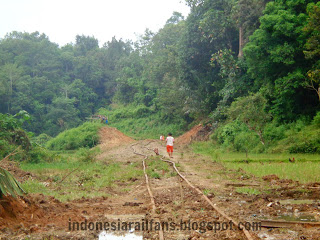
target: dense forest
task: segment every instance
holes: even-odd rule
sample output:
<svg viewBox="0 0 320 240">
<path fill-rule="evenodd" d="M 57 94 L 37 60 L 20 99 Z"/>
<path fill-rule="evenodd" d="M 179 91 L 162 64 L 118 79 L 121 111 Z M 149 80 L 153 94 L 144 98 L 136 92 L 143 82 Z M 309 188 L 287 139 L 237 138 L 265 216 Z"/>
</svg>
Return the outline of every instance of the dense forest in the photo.
<svg viewBox="0 0 320 240">
<path fill-rule="evenodd" d="M 278 150 L 275 141 L 282 141 L 290 152 L 320 152 L 319 126 L 320 122 L 320 87 L 320 2 L 313 0 L 186 0 L 186 4 L 190 7 L 190 14 L 185 17 L 175 11 L 158 33 L 148 30 L 135 42 L 114 38 L 103 45 L 93 36 L 76 36 L 75 43 L 60 46 L 50 41 L 47 35 L 38 33 L 10 32 L 0 42 L 0 95 L 1 129 L 5 129 L 5 124 L 18 113 L 30 116 L 30 119 L 18 124 L 36 135 L 45 134 L 52 137 L 65 130 L 79 126 L 90 116 L 98 113 L 110 116 L 111 124 L 130 118 L 138 123 L 140 118 L 148 118 L 153 126 L 158 123 L 176 126 L 172 129 L 178 134 L 199 122 L 210 125 L 216 130 L 212 138 L 222 145 L 241 151 L 248 151 L 249 146 L 255 146 L 255 151 L 264 151 L 272 146 L 272 151 Z M 129 128 L 135 128 L 131 122 Z"/>
</svg>

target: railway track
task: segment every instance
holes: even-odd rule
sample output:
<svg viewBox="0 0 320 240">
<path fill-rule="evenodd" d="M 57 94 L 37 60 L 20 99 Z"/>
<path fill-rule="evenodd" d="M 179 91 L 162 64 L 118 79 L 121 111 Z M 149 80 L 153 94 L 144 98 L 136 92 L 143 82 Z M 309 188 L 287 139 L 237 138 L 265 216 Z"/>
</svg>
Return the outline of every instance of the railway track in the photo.
<svg viewBox="0 0 320 240">
<path fill-rule="evenodd" d="M 173 189 L 170 193 L 177 199 L 181 199 L 179 209 L 183 216 L 190 218 L 185 220 L 193 223 L 192 224 L 192 228 L 184 229 L 181 228 L 181 223 L 185 223 L 184 221 L 180 221 L 180 235 L 168 232 L 164 232 L 162 228 L 158 230 L 158 239 L 177 239 L 191 236 L 192 237 L 187 239 L 242 239 L 253 240 L 258 239 L 257 237 L 252 235 L 245 227 L 240 228 L 238 227 L 240 223 L 228 215 L 219 208 L 198 188 L 193 185 L 186 177 L 181 174 L 174 161 L 166 160 L 164 156 L 160 154 L 160 160 L 170 165 L 172 169 L 177 176 L 178 185 L 171 182 L 165 187 Z M 156 216 L 155 221 L 161 222 L 165 219 L 161 219 L 161 209 L 164 213 L 168 212 L 165 209 L 175 208 L 174 203 L 167 201 L 161 201 L 160 197 L 158 197 L 157 189 L 152 189 L 152 178 L 151 181 L 147 173 L 147 162 L 150 156 L 142 151 L 145 149 L 153 152 L 153 149 L 149 148 L 148 145 L 156 141 L 151 141 L 143 145 L 136 143 L 131 145 L 131 148 L 135 154 L 143 157 L 142 163 L 146 182 L 146 186 L 150 197 L 150 201 L 152 206 L 151 215 Z M 181 234 L 181 230 L 188 230 L 187 232 L 188 236 L 184 236 Z M 203 229 L 197 227 L 202 223 L 207 223 Z M 194 223 L 196 223 L 197 229 L 193 227 Z M 191 218 L 196 220 L 194 221 L 190 221 Z M 225 224 L 224 228 L 220 227 Z"/>
</svg>

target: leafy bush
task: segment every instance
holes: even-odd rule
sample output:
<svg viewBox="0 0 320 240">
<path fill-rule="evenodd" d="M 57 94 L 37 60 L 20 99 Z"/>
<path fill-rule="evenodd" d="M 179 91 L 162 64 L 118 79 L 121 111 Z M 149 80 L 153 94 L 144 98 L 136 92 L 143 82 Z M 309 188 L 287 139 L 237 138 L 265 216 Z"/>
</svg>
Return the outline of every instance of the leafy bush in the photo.
<svg viewBox="0 0 320 240">
<path fill-rule="evenodd" d="M 235 120 L 219 127 L 213 137 L 215 137 L 218 141 L 221 144 L 225 146 L 233 146 L 235 138 L 239 133 L 243 131 L 246 132 L 248 131 L 248 128 L 243 124 L 237 120 Z"/>
<path fill-rule="evenodd" d="M 285 138 L 286 137 L 285 132 L 287 130 L 287 126 L 285 125 L 279 125 L 274 121 L 272 122 L 267 124 L 265 128 L 264 129 L 264 136 L 267 142 L 272 142 L 280 140 Z"/>
<path fill-rule="evenodd" d="M 300 143 L 295 144 L 289 148 L 289 152 L 292 153 L 320 153 L 320 142 L 319 140 L 316 140 L 312 141 L 308 141 Z"/>
<path fill-rule="evenodd" d="M 28 135 L 21 127 L 24 122 L 30 119 L 30 117 L 26 111 L 20 111 L 17 115 L 4 114 L 0 114 L 0 157 L 4 157 L 18 147 L 21 146 L 21 154 L 26 155 L 32 148 L 32 146 Z"/>
<path fill-rule="evenodd" d="M 237 151 L 241 152 L 245 152 L 248 153 L 258 145 L 260 144 L 259 137 L 254 132 L 250 131 L 251 132 L 247 131 L 245 132 L 241 132 L 238 134 L 236 136 L 234 140 L 234 147 Z"/>
<path fill-rule="evenodd" d="M 316 127 L 320 127 L 320 112 L 317 112 L 316 116 L 313 118 L 312 124 L 316 126 Z"/>
<path fill-rule="evenodd" d="M 80 162 L 86 162 L 86 163 L 90 162 L 94 162 L 95 157 L 98 153 L 100 149 L 98 148 L 91 148 L 93 149 L 85 148 L 80 148 L 77 152 L 76 154 Z"/>
<path fill-rule="evenodd" d="M 44 133 L 40 134 L 39 136 L 35 137 L 31 140 L 34 140 L 32 141 L 39 145 L 44 146 L 45 146 L 45 145 L 48 141 L 52 139 L 52 137 Z"/>
<path fill-rule="evenodd" d="M 52 150 L 75 150 L 83 147 L 86 148 L 91 148 L 98 144 L 99 138 L 98 134 L 98 130 L 105 125 L 99 122 L 87 122 L 78 127 L 68 130 L 61 133 L 56 137 L 52 139 L 47 142 L 46 147 Z"/>
<path fill-rule="evenodd" d="M 151 109 L 145 106 L 138 106 L 136 110 L 135 108 L 134 115 L 134 117 L 139 117 L 137 118 L 145 117 L 149 116 L 152 112 Z"/>
<path fill-rule="evenodd" d="M 45 148 L 42 148 L 44 147 L 34 145 L 33 147 L 26 157 L 26 161 L 32 163 L 48 162 L 52 162 L 56 160 L 56 159 L 60 157 L 56 154 L 51 152 Z"/>
<path fill-rule="evenodd" d="M 108 116 L 109 124 L 114 127 L 121 131 L 125 134 L 132 137 L 137 138 L 154 138 L 158 139 L 161 134 L 167 134 L 168 132 L 172 132 L 174 136 L 182 134 L 187 128 L 186 122 L 182 118 L 171 120 L 159 120 L 163 118 L 162 117 L 161 112 L 155 112 L 151 107 L 147 107 L 142 105 L 133 105 L 122 106 L 115 106 L 111 109 L 100 109 L 98 113 L 105 116 Z"/>
<path fill-rule="evenodd" d="M 303 117 L 294 122 L 285 124 L 280 124 L 275 120 L 266 124 L 262 130 L 263 137 L 266 143 L 265 145 L 260 144 L 260 140 L 258 136 L 254 131 L 250 131 L 246 125 L 237 120 L 225 123 L 220 125 L 212 136 L 212 139 L 217 141 L 223 149 L 232 150 L 249 153 L 259 153 L 263 152 L 276 153 L 320 153 L 320 113 L 318 113 L 311 122 L 308 117 Z"/>
<path fill-rule="evenodd" d="M 290 145 L 289 150 L 290 153 L 320 153 L 320 129 L 313 125 L 307 127 L 302 131 L 296 134 L 295 135 L 294 140 L 292 145 Z"/>
</svg>

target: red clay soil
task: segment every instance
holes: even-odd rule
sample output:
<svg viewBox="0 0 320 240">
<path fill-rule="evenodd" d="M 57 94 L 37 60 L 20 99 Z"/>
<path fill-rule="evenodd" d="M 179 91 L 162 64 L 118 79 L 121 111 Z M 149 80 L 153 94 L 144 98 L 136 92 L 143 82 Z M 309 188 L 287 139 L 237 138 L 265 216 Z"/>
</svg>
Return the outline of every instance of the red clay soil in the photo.
<svg viewBox="0 0 320 240">
<path fill-rule="evenodd" d="M 41 194 L 34 194 L 25 196 L 15 199 L 11 197 L 3 197 L 0 201 L 0 230 L 6 229 L 10 229 L 16 231 L 27 229 L 31 232 L 36 231 L 40 228 L 45 228 L 50 227 L 50 224 L 58 225 L 61 224 L 66 225 L 66 224 L 71 216 L 75 219 L 81 219 L 79 212 L 75 209 L 71 215 L 62 214 L 70 208 L 70 204 L 66 204 L 62 203 L 58 200 L 53 197 L 48 197 Z"/>
<path fill-rule="evenodd" d="M 100 146 L 101 150 L 109 149 L 112 148 L 125 144 L 127 144 L 134 141 L 135 140 L 127 136 L 115 128 L 109 127 L 105 127 L 101 129 L 99 134 L 100 136 Z"/>
<path fill-rule="evenodd" d="M 209 128 L 206 126 L 202 126 L 204 125 L 201 124 L 194 126 L 192 129 L 180 136 L 176 139 L 176 143 L 180 145 L 186 145 L 190 144 L 193 140 L 200 141 L 207 140 L 210 132 Z"/>
</svg>

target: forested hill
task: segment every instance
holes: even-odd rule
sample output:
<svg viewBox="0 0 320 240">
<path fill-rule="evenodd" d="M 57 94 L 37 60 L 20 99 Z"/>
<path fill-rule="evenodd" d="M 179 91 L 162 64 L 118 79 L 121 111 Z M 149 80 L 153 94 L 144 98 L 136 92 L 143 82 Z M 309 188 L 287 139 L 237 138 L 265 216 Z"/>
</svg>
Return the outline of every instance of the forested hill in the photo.
<svg viewBox="0 0 320 240">
<path fill-rule="evenodd" d="M 139 106 L 141 114 L 156 114 L 159 122 L 177 123 L 180 127 L 186 127 L 193 122 L 203 118 L 208 122 L 221 122 L 227 119 L 237 119 L 232 114 L 241 115 L 234 103 L 229 110 L 232 102 L 261 108 L 265 118 L 255 122 L 275 122 L 279 124 L 290 123 L 302 119 L 311 120 L 319 109 L 320 53 L 320 2 L 312 0 L 186 0 L 191 9 L 190 14 L 185 18 L 179 13 L 175 12 L 162 29 L 155 33 L 148 30 L 135 42 L 114 39 L 100 46 L 98 40 L 90 36 L 76 36 L 75 43 L 62 46 L 52 43 L 45 34 L 12 32 L 0 41 L 0 112 L 14 114 L 25 109 L 32 117 L 31 123 L 25 127 L 36 133 L 46 133 L 53 136 L 62 131 L 79 125 L 87 117 L 98 112 L 101 107 L 110 110 L 127 106 Z M 263 129 L 249 124 L 250 120 L 243 118 L 243 122 L 259 135 L 263 135 Z"/>
</svg>

